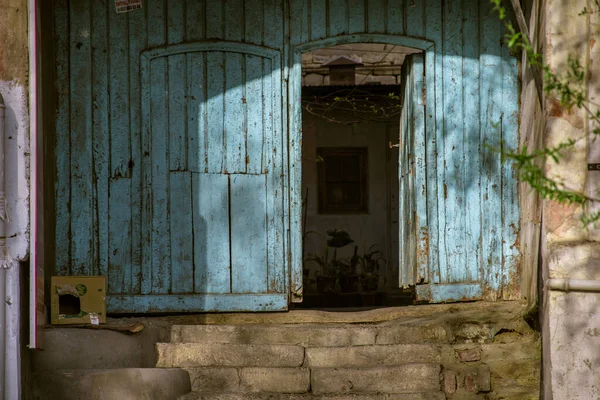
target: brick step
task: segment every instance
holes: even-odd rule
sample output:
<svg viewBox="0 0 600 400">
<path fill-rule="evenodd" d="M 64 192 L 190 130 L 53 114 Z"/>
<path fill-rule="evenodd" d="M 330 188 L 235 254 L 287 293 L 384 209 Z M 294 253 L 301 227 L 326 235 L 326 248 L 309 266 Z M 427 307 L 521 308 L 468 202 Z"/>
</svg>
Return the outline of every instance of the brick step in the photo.
<svg viewBox="0 0 600 400">
<path fill-rule="evenodd" d="M 343 324 L 274 324 L 258 325 L 254 324 L 242 325 L 174 325 L 171 330 L 171 343 L 224 343 L 247 344 L 281 344 L 311 346 L 343 346 L 385 344 L 423 343 L 451 343 L 454 339 L 453 333 L 449 326 L 443 325 L 414 321 L 404 324 L 379 324 L 375 325 Z"/>
<path fill-rule="evenodd" d="M 60 370 L 35 372 L 32 377 L 34 400 L 79 400 L 83 399 L 104 400 L 175 400 L 185 394 L 190 392 L 190 382 L 188 372 L 179 369 L 139 368 L 122 368 L 118 369 L 79 370 Z"/>
<path fill-rule="evenodd" d="M 171 368 L 176 367 L 188 368 L 197 367 L 297 367 L 324 368 L 369 367 L 415 363 L 453 363 L 457 360 L 454 349 L 448 345 L 417 344 L 348 346 L 338 347 L 305 347 L 294 345 L 263 345 L 241 344 L 199 343 L 157 343 L 158 359 L 157 367 Z"/>
<path fill-rule="evenodd" d="M 260 368 L 253 367 L 241 368 L 190 368 L 186 369 L 190 376 L 192 391 L 200 393 L 259 393 L 302 394 L 334 395 L 341 394 L 369 394 L 386 393 L 390 394 L 409 393 L 426 393 L 437 392 L 441 390 L 440 378 L 441 368 L 439 364 L 414 363 L 401 365 L 360 368 Z"/>
<path fill-rule="evenodd" d="M 324 396 L 308 394 L 285 394 L 263 393 L 201 393 L 193 392 L 179 398 L 178 400 L 445 400 L 446 398 L 443 392 L 417 393 L 395 394 L 385 394 L 381 393 L 375 394 L 346 394 L 328 395 Z"/>
<path fill-rule="evenodd" d="M 217 366 L 228 367 L 301 367 L 304 361 L 304 347 L 294 345 L 265 345 L 243 344 L 195 343 L 156 343 L 158 356 L 157 367 L 167 368 L 180 367 L 184 368 Z"/>
<path fill-rule="evenodd" d="M 417 344 L 396 344 L 394 345 L 378 345 L 331 347 L 309 347 L 305 349 L 305 366 L 313 368 L 333 368 L 366 367 L 397 365 L 412 363 L 434 363 L 439 364 L 456 362 L 456 354 L 450 345 Z"/>
</svg>

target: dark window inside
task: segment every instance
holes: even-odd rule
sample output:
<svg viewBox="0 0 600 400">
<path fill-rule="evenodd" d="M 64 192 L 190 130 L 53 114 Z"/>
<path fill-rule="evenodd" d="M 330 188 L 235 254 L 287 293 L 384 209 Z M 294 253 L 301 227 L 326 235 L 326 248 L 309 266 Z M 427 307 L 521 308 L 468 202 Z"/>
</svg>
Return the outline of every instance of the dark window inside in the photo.
<svg viewBox="0 0 600 400">
<path fill-rule="evenodd" d="M 345 147 L 343 148 L 317 148 L 318 162 L 319 213 L 327 214 L 368 213 L 367 166 L 367 148 L 357 147 Z"/>
</svg>

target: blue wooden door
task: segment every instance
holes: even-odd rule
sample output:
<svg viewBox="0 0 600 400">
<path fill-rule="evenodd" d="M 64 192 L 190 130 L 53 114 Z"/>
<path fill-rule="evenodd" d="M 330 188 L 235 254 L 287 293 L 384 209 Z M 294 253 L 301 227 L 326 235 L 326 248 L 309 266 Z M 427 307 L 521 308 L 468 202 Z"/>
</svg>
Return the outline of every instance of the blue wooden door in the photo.
<svg viewBox="0 0 600 400">
<path fill-rule="evenodd" d="M 134 311 L 273 311 L 287 308 L 284 253 L 283 146 L 280 52 L 269 48 L 231 42 L 220 41 L 207 43 L 181 44 L 142 53 L 142 105 L 144 166 L 142 226 L 144 241 L 140 296 L 113 296 L 111 304 Z"/>
</svg>

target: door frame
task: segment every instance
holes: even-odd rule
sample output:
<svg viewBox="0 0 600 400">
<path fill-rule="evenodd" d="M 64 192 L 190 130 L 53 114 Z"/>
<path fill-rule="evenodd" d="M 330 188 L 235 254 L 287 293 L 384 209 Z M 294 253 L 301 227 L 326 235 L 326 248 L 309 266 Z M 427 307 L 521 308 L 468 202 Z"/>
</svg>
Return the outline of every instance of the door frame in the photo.
<svg viewBox="0 0 600 400">
<path fill-rule="evenodd" d="M 444 99 L 436 97 L 436 49 L 433 41 L 406 36 L 379 34 L 351 34 L 331 37 L 290 47 L 290 62 L 288 76 L 288 108 L 289 184 L 289 188 L 290 270 L 290 298 L 292 302 L 301 302 L 303 294 L 302 225 L 302 111 L 301 101 L 302 81 L 302 53 L 330 46 L 358 43 L 375 43 L 397 45 L 422 50 L 425 59 L 426 81 L 425 97 L 426 111 L 426 123 L 425 140 L 430 140 L 426 155 L 435 155 L 436 138 L 441 125 L 437 124 L 436 107 Z M 434 235 L 437 243 L 437 193 L 431 193 L 431 200 L 425 210 L 425 215 L 418 215 L 415 235 L 419 232 L 417 240 L 417 270 L 420 275 L 427 277 L 426 283 L 436 282 L 429 264 L 434 261 L 436 249 L 428 244 Z M 421 176 L 436 176 L 437 168 L 425 169 L 425 159 L 416 166 L 423 170 Z M 423 191 L 416 191 L 416 201 L 427 201 L 427 186 Z"/>
</svg>

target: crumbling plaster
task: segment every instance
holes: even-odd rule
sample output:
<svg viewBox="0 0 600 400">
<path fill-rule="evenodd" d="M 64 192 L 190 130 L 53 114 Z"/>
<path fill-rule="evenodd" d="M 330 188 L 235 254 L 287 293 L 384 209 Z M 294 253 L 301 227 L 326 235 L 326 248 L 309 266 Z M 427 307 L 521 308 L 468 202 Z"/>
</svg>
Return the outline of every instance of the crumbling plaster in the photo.
<svg viewBox="0 0 600 400">
<path fill-rule="evenodd" d="M 3 11 L 0 15 L 0 36 L 3 40 L 0 44 L 0 94 L 3 98 L 6 109 L 5 132 L 4 140 L 5 146 L 5 155 L 4 162 L 0 164 L 0 171 L 5 175 L 5 187 L 0 189 L 6 197 L 6 242 L 8 253 L 8 261 L 18 262 L 28 258 L 29 228 L 29 137 L 28 82 L 29 60 L 28 55 L 27 2 L 23 0 L 0 0 L 0 7 Z"/>
<path fill-rule="evenodd" d="M 600 397 L 600 299 L 600 294 L 551 291 L 545 287 L 544 292 L 543 326 L 544 338 L 544 392 L 547 399 L 590 399 Z M 600 280 L 600 247 L 598 230 L 583 225 L 580 220 L 583 210 L 581 206 L 560 204 L 553 201 L 544 201 L 543 206 L 543 218 L 544 224 L 542 249 L 544 281 L 550 278 L 583 279 Z M 596 101 L 600 88 L 598 84 L 597 67 L 593 62 L 599 50 L 595 44 L 598 39 L 598 25 L 590 20 L 598 15 L 579 15 L 584 7 L 591 8 L 588 0 L 547 0 L 545 4 L 544 20 L 545 24 L 545 62 L 555 71 L 565 71 L 569 57 L 578 59 L 585 68 L 589 100 Z M 547 95 L 545 101 L 545 125 L 544 138 L 546 146 L 553 146 L 572 138 L 576 143 L 559 163 L 547 162 L 546 169 L 548 174 L 563 181 L 569 189 L 584 192 L 593 197 L 598 197 L 596 193 L 600 186 L 600 172 L 587 170 L 587 164 L 600 162 L 600 150 L 591 135 L 592 127 L 584 110 L 574 108 L 570 110 L 560 106 L 557 98 Z"/>
</svg>

